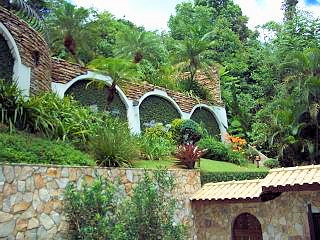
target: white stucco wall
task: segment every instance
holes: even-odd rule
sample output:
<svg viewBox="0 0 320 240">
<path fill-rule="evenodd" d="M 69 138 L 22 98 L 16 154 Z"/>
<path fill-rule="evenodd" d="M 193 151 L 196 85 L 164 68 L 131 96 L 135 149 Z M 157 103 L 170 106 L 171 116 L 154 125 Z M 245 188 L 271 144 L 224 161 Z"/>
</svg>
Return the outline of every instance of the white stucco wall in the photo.
<svg viewBox="0 0 320 240">
<path fill-rule="evenodd" d="M 13 76 L 13 81 L 17 83 L 18 88 L 22 91 L 23 96 L 28 97 L 30 96 L 31 73 L 31 68 L 28 67 L 22 63 L 19 51 L 16 43 L 10 32 L 8 30 L 1 22 L 0 25 L 0 33 L 5 39 L 11 51 L 11 53 L 14 59 Z"/>
</svg>

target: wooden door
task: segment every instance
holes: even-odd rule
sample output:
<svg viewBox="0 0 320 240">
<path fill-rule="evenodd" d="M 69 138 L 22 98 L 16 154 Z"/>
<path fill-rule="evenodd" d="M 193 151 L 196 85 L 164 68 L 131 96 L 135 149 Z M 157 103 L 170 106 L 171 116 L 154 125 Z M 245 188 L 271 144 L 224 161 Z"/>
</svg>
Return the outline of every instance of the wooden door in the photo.
<svg viewBox="0 0 320 240">
<path fill-rule="evenodd" d="M 248 213 L 243 213 L 236 218 L 233 225 L 233 240 L 262 240 L 262 232 L 261 225 L 257 218 L 254 216 Z"/>
</svg>

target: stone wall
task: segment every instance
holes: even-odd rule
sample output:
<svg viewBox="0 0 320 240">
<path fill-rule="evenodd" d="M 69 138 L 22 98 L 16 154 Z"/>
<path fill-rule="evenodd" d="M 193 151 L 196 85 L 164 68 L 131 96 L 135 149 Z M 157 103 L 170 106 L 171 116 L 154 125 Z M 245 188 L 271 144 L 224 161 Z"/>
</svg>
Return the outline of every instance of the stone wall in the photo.
<svg viewBox="0 0 320 240">
<path fill-rule="evenodd" d="M 282 193 L 282 195 L 274 200 L 262 203 L 228 203 L 200 202 L 192 203 L 193 213 L 195 216 L 195 223 L 198 240 L 227 240 L 232 238 L 232 224 L 236 217 L 242 213 L 249 213 L 257 217 L 261 224 L 264 240 L 306 240 L 310 239 L 308 220 L 308 210 L 307 205 L 311 202 L 314 212 L 320 212 L 320 191 L 315 191 L 313 192 L 290 192 Z"/>
<path fill-rule="evenodd" d="M 0 240 L 9 239 L 67 239 L 65 235 L 68 229 L 68 225 L 63 214 L 63 206 L 64 192 L 67 184 L 71 182 L 80 186 L 85 181 L 90 183 L 98 176 L 102 176 L 112 179 L 119 177 L 127 193 L 130 194 L 134 185 L 144 173 L 144 169 L 97 168 L 31 165 L 15 165 L 0 165 Z M 190 230 L 190 234 L 194 234 L 189 197 L 200 188 L 200 174 L 198 171 L 176 170 L 170 170 L 170 174 L 176 179 L 177 185 L 174 191 L 174 195 L 179 201 L 180 206 L 177 212 L 177 219 L 188 226 Z"/>
</svg>

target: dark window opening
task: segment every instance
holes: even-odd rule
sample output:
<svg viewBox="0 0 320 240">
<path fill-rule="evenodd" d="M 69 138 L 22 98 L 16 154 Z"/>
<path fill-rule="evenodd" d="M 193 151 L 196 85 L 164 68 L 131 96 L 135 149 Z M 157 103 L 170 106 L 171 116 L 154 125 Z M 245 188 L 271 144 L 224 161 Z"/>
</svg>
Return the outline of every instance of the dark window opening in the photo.
<svg viewBox="0 0 320 240">
<path fill-rule="evenodd" d="M 40 64 L 40 52 L 38 51 L 33 51 L 32 53 L 32 57 L 34 65 L 37 66 Z"/>
<path fill-rule="evenodd" d="M 262 234 L 262 230 L 261 225 L 258 219 L 254 216 L 248 213 L 243 213 L 238 216 L 235 220 L 233 225 L 232 234 L 232 239 L 235 240 L 261 240 L 263 239 Z"/>
</svg>

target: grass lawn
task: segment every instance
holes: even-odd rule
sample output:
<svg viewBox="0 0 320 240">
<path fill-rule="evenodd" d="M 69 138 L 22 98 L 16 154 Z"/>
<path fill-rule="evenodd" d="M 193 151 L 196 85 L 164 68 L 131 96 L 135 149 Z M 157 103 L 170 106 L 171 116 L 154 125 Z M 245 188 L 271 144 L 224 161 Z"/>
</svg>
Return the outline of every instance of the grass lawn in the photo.
<svg viewBox="0 0 320 240">
<path fill-rule="evenodd" d="M 230 163 L 226 162 L 216 161 L 205 159 L 201 159 L 200 168 L 201 171 L 206 172 L 255 172 L 259 171 L 263 172 L 268 171 L 268 169 L 264 167 L 257 168 L 254 164 L 248 164 L 248 166 L 240 166 Z M 151 160 L 142 160 L 134 163 L 134 167 L 138 168 L 155 169 L 158 167 L 176 168 L 173 165 L 173 160 L 149 161 Z"/>
</svg>

